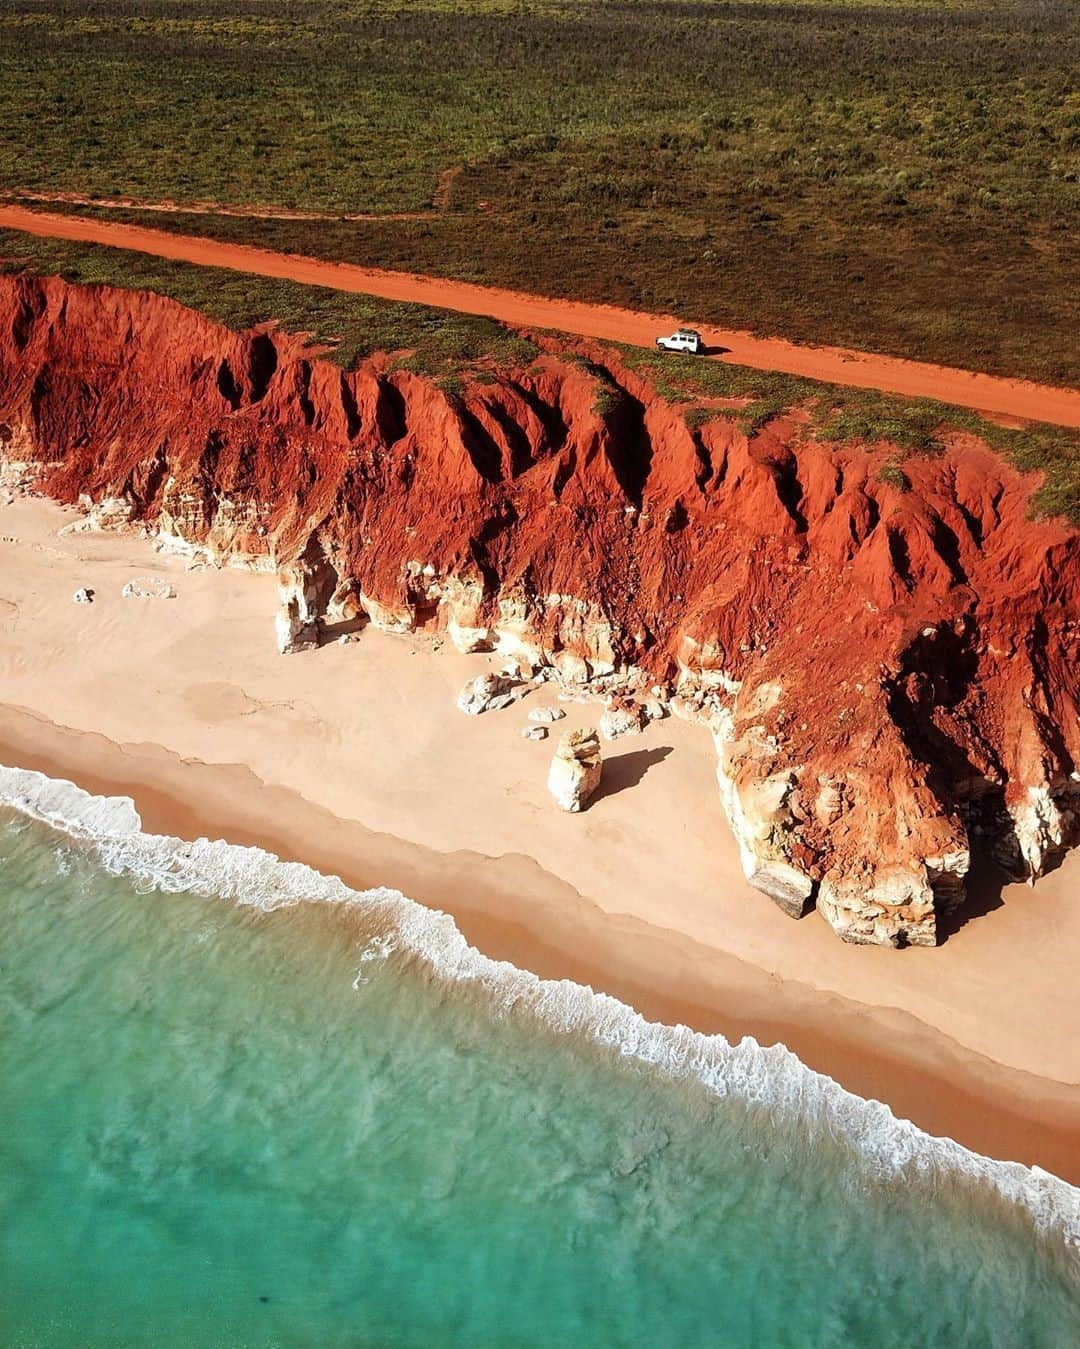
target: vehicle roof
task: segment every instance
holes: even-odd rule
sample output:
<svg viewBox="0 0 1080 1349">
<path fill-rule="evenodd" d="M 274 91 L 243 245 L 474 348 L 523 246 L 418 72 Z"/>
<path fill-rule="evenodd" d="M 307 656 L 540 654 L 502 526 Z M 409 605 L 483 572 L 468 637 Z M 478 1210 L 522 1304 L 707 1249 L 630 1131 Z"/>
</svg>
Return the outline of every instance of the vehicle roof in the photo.
<svg viewBox="0 0 1080 1349">
<path fill-rule="evenodd" d="M 700 333 L 696 330 L 685 328 L 681 328 L 676 331 L 675 336 L 679 336 L 700 337 Z"/>
</svg>

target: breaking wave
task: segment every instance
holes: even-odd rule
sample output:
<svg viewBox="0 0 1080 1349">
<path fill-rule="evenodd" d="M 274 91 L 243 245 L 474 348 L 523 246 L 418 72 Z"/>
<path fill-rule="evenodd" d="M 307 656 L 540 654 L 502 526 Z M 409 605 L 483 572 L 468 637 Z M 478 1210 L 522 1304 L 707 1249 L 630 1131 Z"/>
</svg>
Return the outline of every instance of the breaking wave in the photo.
<svg viewBox="0 0 1080 1349">
<path fill-rule="evenodd" d="M 261 849 L 202 839 L 192 842 L 143 832 L 141 819 L 131 798 L 93 796 L 75 785 L 31 771 L 0 766 L 0 802 L 90 845 L 105 871 L 129 879 L 138 889 L 218 897 L 267 911 L 308 901 L 359 906 L 375 921 L 386 923 L 394 935 L 375 937 L 363 954 L 361 968 L 394 952 L 404 953 L 437 978 L 480 988 L 496 1014 L 523 1013 L 562 1033 L 582 1036 L 673 1078 L 696 1079 L 713 1095 L 767 1110 L 772 1119 L 794 1127 L 809 1149 L 825 1140 L 848 1148 L 862 1171 L 877 1183 L 924 1186 L 928 1194 L 958 1188 L 992 1202 L 1003 1217 L 1018 1216 L 1042 1239 L 1054 1245 L 1073 1270 L 1080 1274 L 1080 1190 L 1038 1167 L 988 1159 L 947 1138 L 932 1137 L 879 1102 L 861 1098 L 808 1067 L 783 1045 L 764 1047 L 748 1036 L 735 1045 L 720 1035 L 706 1035 L 686 1027 L 652 1023 L 615 998 L 567 980 L 545 980 L 510 963 L 491 959 L 469 945 L 449 914 L 430 909 L 387 887 L 358 891 L 303 864 L 285 862 Z"/>
</svg>

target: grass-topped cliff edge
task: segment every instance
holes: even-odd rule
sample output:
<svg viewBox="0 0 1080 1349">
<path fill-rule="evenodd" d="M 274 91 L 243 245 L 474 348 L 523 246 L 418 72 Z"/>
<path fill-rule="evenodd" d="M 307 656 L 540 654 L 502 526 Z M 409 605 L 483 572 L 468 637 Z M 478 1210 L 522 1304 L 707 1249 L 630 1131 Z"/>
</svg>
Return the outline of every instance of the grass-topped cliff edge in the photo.
<svg viewBox="0 0 1080 1349">
<path fill-rule="evenodd" d="M 402 352 L 401 361 L 434 377 L 451 392 L 467 371 L 483 366 L 529 361 L 538 351 L 531 339 L 496 322 L 414 304 L 397 304 L 367 296 L 159 259 L 137 253 L 0 231 L 0 271 L 62 276 L 72 283 L 113 285 L 163 294 L 239 331 L 269 320 L 308 335 L 336 362 L 347 368 L 374 351 Z M 661 395 L 684 405 L 687 422 L 693 426 L 720 415 L 734 415 L 747 431 L 787 408 L 803 407 L 810 413 L 813 433 L 829 440 L 888 441 L 896 447 L 895 461 L 884 471 L 902 476 L 901 462 L 907 454 L 938 454 L 943 429 L 965 429 L 974 432 L 1022 469 L 1042 472 L 1045 481 L 1035 501 L 1041 513 L 1065 516 L 1080 525 L 1080 433 L 1038 424 L 1016 428 L 1002 426 L 966 409 L 922 399 L 907 399 L 722 363 L 667 358 L 640 348 L 619 346 L 621 362 L 650 379 Z M 725 414 L 714 405 L 718 399 L 740 399 L 741 406 Z"/>
</svg>

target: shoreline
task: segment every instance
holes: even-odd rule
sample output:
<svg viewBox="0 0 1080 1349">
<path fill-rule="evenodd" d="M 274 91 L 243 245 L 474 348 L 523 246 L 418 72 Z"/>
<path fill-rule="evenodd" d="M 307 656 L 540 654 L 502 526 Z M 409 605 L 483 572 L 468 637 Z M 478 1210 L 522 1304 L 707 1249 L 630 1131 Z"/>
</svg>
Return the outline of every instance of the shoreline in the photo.
<svg viewBox="0 0 1080 1349">
<path fill-rule="evenodd" d="M 132 796 L 149 832 L 250 844 L 340 878 L 357 890 L 383 885 L 452 915 L 470 944 L 544 978 L 566 978 L 612 995 L 652 1021 L 787 1045 L 802 1061 L 863 1098 L 880 1100 L 930 1134 L 949 1137 L 990 1158 L 1036 1164 L 1072 1183 L 1080 1182 L 1080 854 L 1035 886 L 988 884 L 941 946 L 897 951 L 842 944 L 817 913 L 795 922 L 747 884 L 719 801 L 712 741 L 702 729 L 668 717 L 636 737 L 605 745 L 602 789 L 580 816 L 557 810 L 544 785 L 552 744 L 521 739 L 526 709 L 554 698 L 536 690 L 527 706 L 465 718 L 453 705 L 464 680 L 491 667 L 491 657 L 460 655 L 435 633 L 392 636 L 367 627 L 354 641 L 281 657 L 275 644 L 276 581 L 264 573 L 189 568 L 135 532 L 62 532 L 79 514 L 38 497 L 0 506 L 0 761 L 69 780 L 96 794 Z M 166 601 L 123 599 L 123 585 L 138 575 L 167 579 L 176 597 Z M 567 702 L 559 730 L 595 726 L 599 707 Z M 73 605 L 74 590 L 90 586 L 94 603 Z"/>
<path fill-rule="evenodd" d="M 0 705 L 0 762 L 69 781 L 96 795 L 132 797 L 146 831 L 191 840 L 203 836 L 258 848 L 340 878 L 354 890 L 385 886 L 452 916 L 467 940 L 484 954 L 549 979 L 568 979 L 617 998 L 651 1020 L 738 1040 L 750 1035 L 764 1046 L 781 1042 L 805 1064 L 865 1099 L 880 1100 L 929 1134 L 951 1138 L 983 1156 L 1040 1167 L 1073 1184 L 1080 1184 L 1080 1093 L 1067 1084 L 1010 1069 L 973 1053 L 904 1013 L 857 1004 L 775 976 L 672 931 L 609 916 L 525 856 L 488 857 L 467 851 L 445 854 L 340 819 L 286 788 L 268 786 L 243 767 L 186 761 L 156 745 L 117 745 L 105 737 L 61 728 L 19 709 Z M 894 1036 L 897 1047 L 887 1052 L 881 1042 Z"/>
</svg>

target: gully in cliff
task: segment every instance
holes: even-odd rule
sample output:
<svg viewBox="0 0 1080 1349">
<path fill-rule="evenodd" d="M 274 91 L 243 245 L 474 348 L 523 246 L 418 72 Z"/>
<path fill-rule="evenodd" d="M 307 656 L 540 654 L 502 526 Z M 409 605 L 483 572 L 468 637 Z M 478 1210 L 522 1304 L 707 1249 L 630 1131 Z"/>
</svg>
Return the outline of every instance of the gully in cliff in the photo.
<svg viewBox="0 0 1080 1349">
<path fill-rule="evenodd" d="M 1080 665 L 1080 534 L 1063 521 L 1030 518 L 1034 479 L 1019 474 L 971 434 L 945 433 L 942 455 L 906 461 L 903 487 L 884 471 L 891 448 L 815 439 L 796 410 L 747 435 L 723 412 L 697 426 L 603 349 L 570 362 L 553 347 L 529 365 L 466 382 L 460 396 L 378 357 L 345 374 L 283 333 L 235 334 L 160 297 L 23 278 L 0 278 L 0 446 L 6 474 L 66 502 L 114 503 L 107 521 L 130 519 L 169 545 L 220 562 L 276 570 L 281 578 L 280 646 L 289 650 L 372 623 L 396 632 L 439 626 L 462 651 L 494 650 L 555 673 L 565 686 L 631 696 L 700 722 L 715 738 L 721 799 L 750 880 L 794 916 L 814 906 L 847 941 L 934 944 L 941 915 L 961 903 L 972 851 L 985 850 L 1015 873 L 1035 878 L 1075 840 L 1080 799 L 1080 732 L 1075 693 Z"/>
</svg>

